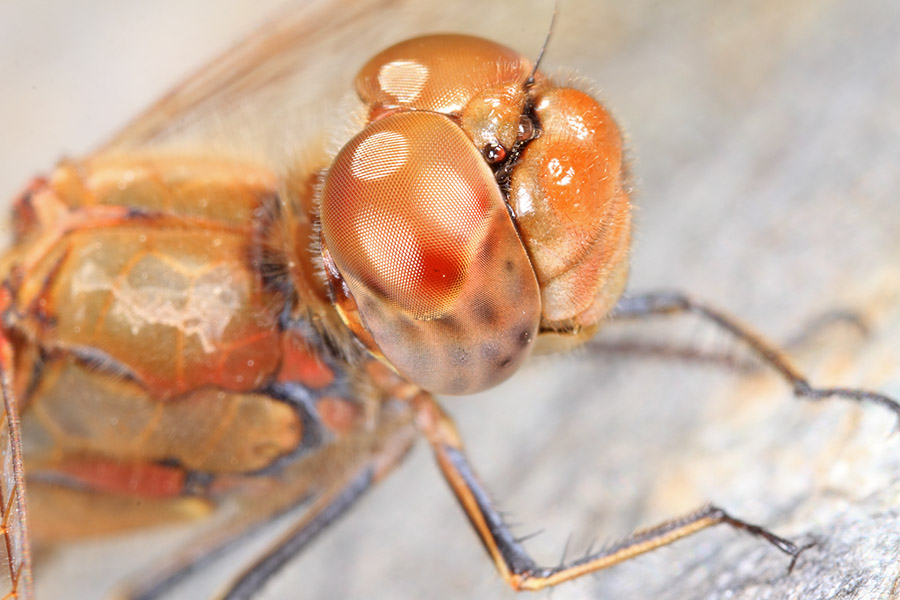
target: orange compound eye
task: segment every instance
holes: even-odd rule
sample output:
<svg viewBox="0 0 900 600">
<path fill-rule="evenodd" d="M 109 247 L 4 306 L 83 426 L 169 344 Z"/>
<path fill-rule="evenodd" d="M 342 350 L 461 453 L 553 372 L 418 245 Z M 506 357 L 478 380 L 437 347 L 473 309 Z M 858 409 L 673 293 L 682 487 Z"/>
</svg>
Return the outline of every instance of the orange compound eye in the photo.
<svg viewBox="0 0 900 600">
<path fill-rule="evenodd" d="M 540 302 L 536 279 L 492 173 L 462 130 L 447 117 L 429 112 L 402 112 L 382 118 L 368 125 L 340 151 L 326 177 L 321 196 L 322 241 L 355 301 L 361 318 L 378 349 L 401 374 L 429 391 L 448 393 L 471 393 L 494 385 L 510 375 L 530 351 L 540 317 Z"/>
<path fill-rule="evenodd" d="M 477 249 L 486 237 L 491 207 L 501 201 L 488 171 L 466 152 L 462 157 L 445 154 L 442 143 L 439 150 L 429 141 L 460 133 L 459 129 L 443 117 L 429 114 L 403 113 L 377 121 L 345 147 L 330 170 L 322 203 L 323 228 L 327 246 L 345 278 L 355 279 L 415 319 L 431 319 L 441 316 L 456 302 Z"/>
<path fill-rule="evenodd" d="M 356 90 L 366 105 L 438 112 L 449 115 L 461 113 L 474 96 L 486 90 L 500 85 L 523 84 L 532 70 L 532 63 L 512 49 L 488 40 L 467 35 L 445 34 L 414 38 L 394 45 L 377 54 L 361 69 L 356 80 Z"/>
<path fill-rule="evenodd" d="M 525 82 L 531 73 L 533 65 L 528 59 L 511 49 L 491 41 L 471 36 L 446 34 L 425 36 L 402 42 L 379 53 L 366 64 L 357 76 L 356 87 L 361 100 L 369 106 L 372 117 L 397 110 L 418 110 L 438 112 L 455 118 L 477 148 L 495 147 L 509 150 L 517 138 L 520 117 L 526 100 Z"/>
<path fill-rule="evenodd" d="M 512 173 L 508 200 L 516 216 L 517 225 L 528 250 L 542 290 L 543 326 L 549 329 L 595 326 L 615 303 L 625 285 L 630 234 L 630 207 L 623 164 L 622 141 L 618 128 L 609 113 L 595 100 L 583 92 L 569 88 L 554 88 L 536 93 L 534 111 L 541 128 L 541 136 L 529 143 Z"/>
</svg>

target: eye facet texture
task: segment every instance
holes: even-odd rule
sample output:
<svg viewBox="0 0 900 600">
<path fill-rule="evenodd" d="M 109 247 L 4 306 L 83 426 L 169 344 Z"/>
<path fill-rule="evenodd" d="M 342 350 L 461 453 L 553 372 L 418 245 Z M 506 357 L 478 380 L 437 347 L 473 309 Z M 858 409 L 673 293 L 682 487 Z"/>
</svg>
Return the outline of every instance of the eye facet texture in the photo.
<svg viewBox="0 0 900 600">
<path fill-rule="evenodd" d="M 443 115 L 425 112 L 402 112 L 375 121 L 340 150 L 326 179 L 321 201 L 322 239 L 357 303 L 360 315 L 381 351 L 400 372 L 429 391 L 467 394 L 494 385 L 510 375 L 530 350 L 540 317 L 539 292 L 532 268 L 489 167 L 458 125 Z"/>
</svg>

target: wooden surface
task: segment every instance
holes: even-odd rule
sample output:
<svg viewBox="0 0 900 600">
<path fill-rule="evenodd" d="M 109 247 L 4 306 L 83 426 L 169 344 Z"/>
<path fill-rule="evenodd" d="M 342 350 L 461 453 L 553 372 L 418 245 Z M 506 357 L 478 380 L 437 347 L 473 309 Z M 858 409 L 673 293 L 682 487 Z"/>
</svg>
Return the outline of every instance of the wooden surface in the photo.
<svg viewBox="0 0 900 600">
<path fill-rule="evenodd" d="M 775 340 L 784 340 L 825 311 L 848 308 L 867 318 L 872 332 L 864 338 L 848 327 L 829 327 L 794 350 L 796 361 L 817 383 L 868 386 L 900 397 L 900 5 L 889 0 L 749 2 L 707 0 L 609 2 L 563 1 L 557 30 L 546 59 L 547 70 L 572 68 L 590 80 L 627 132 L 636 189 L 637 224 L 631 289 L 681 288 L 731 311 Z M 900 597 L 900 438 L 890 415 L 876 407 L 794 401 L 786 387 L 769 374 L 738 374 L 710 365 L 625 355 L 582 355 L 536 361 L 502 387 L 477 397 L 449 399 L 444 404 L 455 417 L 483 479 L 523 535 L 543 531 L 525 544 L 539 561 L 555 565 L 567 543 L 571 555 L 710 500 L 801 542 L 816 541 L 788 576 L 786 558 L 759 541 L 725 530 L 707 532 L 553 592 L 553 599 L 601 598 L 804 598 L 862 599 Z M 423 444 L 403 467 L 266 590 L 262 598 L 510 598 L 441 480 Z M 488 36 L 534 56 L 542 41 L 551 10 L 547 3 L 511 1 L 484 6 L 477 2 L 390 3 L 337 35 L 328 52 L 312 52 L 304 86 L 297 91 L 310 130 L 326 129 L 359 63 L 376 48 L 414 34 L 450 30 Z M 0 165 L 19 164 L 24 172 L 1 171 L 0 187 L 7 195 L 56 155 L 91 149 L 141 106 L 139 99 L 122 114 L 99 108 L 112 92 L 93 96 L 86 114 L 75 90 L 55 107 L 36 102 L 44 86 L 20 68 L 4 94 L 1 126 L 5 132 Z M 162 72 L 159 93 L 208 55 L 265 15 L 254 12 L 205 48 L 187 29 L 154 22 L 145 41 L 134 32 L 124 45 L 182 47 L 157 68 L 153 52 L 121 53 L 126 63 L 113 68 L 117 45 L 90 58 L 104 65 L 100 74 L 77 62 L 75 49 L 95 43 L 122 21 L 73 16 L 57 25 L 69 35 L 20 34 L 4 59 L 24 57 L 61 36 L 73 54 L 49 54 L 45 61 L 73 65 L 91 94 L 135 72 Z M 147 548 L 161 554 L 174 534 L 157 533 L 86 545 L 55 554 L 39 570 L 39 597 L 100 597 L 120 569 L 139 569 Z M 713 352 L 738 350 L 708 328 L 689 320 L 682 326 L 611 327 L 600 336 L 609 343 L 645 334 Z M 230 558 L 180 592 L 183 598 L 205 597 L 241 562 Z M 90 134 L 41 142 L 30 135 L 48 120 L 76 129 L 101 119 Z M 297 152 L 284 141 L 260 144 L 278 160 Z M 246 112 L 220 119 L 216 135 L 255 117 Z M 26 138 L 37 159 L 9 140 Z M 0 15 L 0 28 L 20 22 Z M 194 26 L 210 30 L 218 18 Z"/>
</svg>

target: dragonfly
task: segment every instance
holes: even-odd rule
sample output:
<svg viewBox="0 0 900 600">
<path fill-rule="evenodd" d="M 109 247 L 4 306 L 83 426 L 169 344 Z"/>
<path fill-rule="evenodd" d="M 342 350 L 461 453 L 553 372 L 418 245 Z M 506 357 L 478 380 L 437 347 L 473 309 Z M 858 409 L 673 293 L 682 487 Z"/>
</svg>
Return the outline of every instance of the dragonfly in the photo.
<svg viewBox="0 0 900 600">
<path fill-rule="evenodd" d="M 170 126 L 173 117 L 172 113 L 166 113 L 166 107 L 164 103 L 150 112 L 150 118 L 140 119 L 136 122 L 135 128 L 124 130 L 120 140 L 114 140 L 110 147 L 117 148 L 127 148 L 131 143 L 140 146 L 150 146 L 159 143 L 155 136 L 160 136 L 164 138 L 171 133 Z M 264 88 L 270 85 L 263 78 L 258 85 Z M 620 309 L 620 313 L 627 311 L 628 305 L 623 305 Z M 160 117 L 165 114 L 160 130 L 153 127 L 160 127 Z M 249 62 L 258 63 L 258 58 L 252 58 Z M 215 135 L 206 132 L 202 135 L 211 137 Z M 196 98 L 191 101 L 201 104 L 202 100 L 198 102 Z M 671 308 L 679 302 L 667 305 Z M 208 84 L 200 84 L 201 89 Z M 175 114 L 182 114 L 178 109 Z M 661 301 L 666 298 L 656 298 Z M 262 74 L 266 75 L 265 69 Z M 224 69 L 227 71 L 232 69 Z"/>
</svg>

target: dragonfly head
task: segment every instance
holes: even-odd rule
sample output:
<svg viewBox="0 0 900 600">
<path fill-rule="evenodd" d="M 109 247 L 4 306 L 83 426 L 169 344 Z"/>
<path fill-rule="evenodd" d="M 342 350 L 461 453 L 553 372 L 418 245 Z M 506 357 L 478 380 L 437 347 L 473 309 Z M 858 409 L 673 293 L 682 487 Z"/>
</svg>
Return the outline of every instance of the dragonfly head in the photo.
<svg viewBox="0 0 900 600">
<path fill-rule="evenodd" d="M 412 382 L 435 393 L 466 394 L 492 387 L 512 374 L 543 336 L 581 338 L 593 331 L 618 298 L 625 284 L 630 233 L 630 211 L 619 130 L 606 110 L 588 94 L 569 87 L 559 87 L 535 70 L 529 60 L 502 45 L 469 36 L 441 35 L 413 39 L 384 50 L 367 63 L 357 78 L 357 91 L 368 109 L 369 123 L 337 153 L 319 194 L 323 255 L 339 311 L 364 344 Z"/>
</svg>

